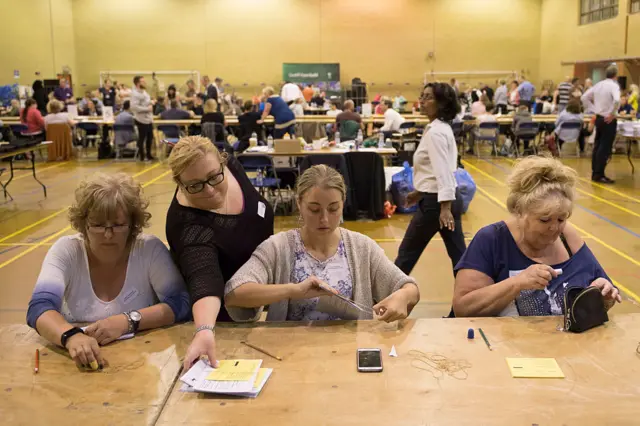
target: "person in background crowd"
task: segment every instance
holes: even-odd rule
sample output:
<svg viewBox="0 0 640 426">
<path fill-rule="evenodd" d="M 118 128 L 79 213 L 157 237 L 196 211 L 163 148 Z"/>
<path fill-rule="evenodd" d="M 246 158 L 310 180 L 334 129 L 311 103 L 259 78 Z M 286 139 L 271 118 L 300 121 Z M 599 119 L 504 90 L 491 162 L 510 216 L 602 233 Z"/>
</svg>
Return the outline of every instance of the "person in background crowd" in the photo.
<svg viewBox="0 0 640 426">
<path fill-rule="evenodd" d="M 144 76 L 135 76 L 133 80 L 135 87 L 131 94 L 131 110 L 134 116 L 136 126 L 138 130 L 138 144 L 139 160 L 142 161 L 146 158 L 147 161 L 151 161 L 154 159 L 151 153 L 151 149 L 153 142 L 153 107 L 150 96 L 146 91 L 146 82 Z"/>
<path fill-rule="evenodd" d="M 169 108 L 160 114 L 160 120 L 186 120 L 192 118 L 193 113 L 182 109 L 178 100 L 175 99 L 170 102 Z"/>
<path fill-rule="evenodd" d="M 127 100 L 131 100 L 132 90 L 133 89 L 128 88 L 123 82 L 119 87 L 115 86 L 117 87 L 116 91 L 118 99 L 123 103 Z"/>
<path fill-rule="evenodd" d="M 102 102 L 104 106 L 111 107 L 115 110 L 116 102 L 116 91 L 110 79 L 107 78 L 104 82 L 104 86 L 99 89 L 102 98 Z"/>
<path fill-rule="evenodd" d="M 86 115 L 91 116 L 98 115 L 102 115 L 103 109 L 103 104 L 98 97 L 96 93 L 90 91 L 86 91 L 84 96 L 78 104 L 78 113 L 81 115 Z M 91 111 L 89 105 L 91 102 L 93 105 Z"/>
<path fill-rule="evenodd" d="M 174 84 L 172 84 L 168 86 L 168 87 L 165 99 L 165 107 L 167 108 L 171 108 L 171 104 L 174 100 L 178 102 L 180 105 L 180 96 Z"/>
<path fill-rule="evenodd" d="M 54 99 L 48 103 L 47 108 L 48 114 L 44 118 L 45 129 L 51 124 L 66 123 L 73 126 L 77 123 L 69 117 L 68 113 L 63 112 L 64 108 L 64 104 L 56 99 Z"/>
<path fill-rule="evenodd" d="M 617 133 L 617 122 L 616 117 L 620 102 L 620 87 L 617 81 L 618 69 L 615 64 L 610 64 L 605 71 L 606 79 L 598 83 L 583 94 L 582 101 L 587 111 L 594 111 L 596 115 L 596 132 L 592 158 L 592 181 L 605 184 L 612 184 L 616 182 L 605 175 L 605 169 L 609 158 L 612 152 L 613 143 Z"/>
<path fill-rule="evenodd" d="M 489 101 L 493 103 L 494 93 L 494 89 L 487 85 L 485 85 L 485 86 L 481 88 L 482 93 L 486 95 L 488 97 Z"/>
<path fill-rule="evenodd" d="M 465 152 L 473 156 L 475 145 L 476 137 L 495 134 L 496 131 L 491 129 L 482 129 L 479 127 L 481 123 L 488 122 L 495 122 L 496 118 L 492 113 L 493 107 L 492 103 L 489 101 L 488 96 L 483 94 L 479 102 L 474 104 L 475 105 L 479 103 L 480 105 L 476 107 L 475 125 L 469 135 L 468 140 L 468 150 Z M 473 105 L 472 107 L 472 113 L 473 111 Z"/>
<path fill-rule="evenodd" d="M 165 105 L 165 98 L 161 96 L 159 96 L 153 106 L 153 115 L 157 115 L 158 116 L 163 112 L 167 110 L 167 108 Z"/>
<path fill-rule="evenodd" d="M 201 117 L 204 113 L 204 107 L 203 109 L 204 101 L 204 95 L 199 93 L 193 97 L 194 101 L 193 103 L 189 103 L 188 108 L 192 115 L 192 118 Z M 201 133 L 201 125 L 193 124 L 189 126 L 188 131 L 189 135 L 197 135 Z"/>
<path fill-rule="evenodd" d="M 43 134 L 45 130 L 45 123 L 42 115 L 37 108 L 36 101 L 32 98 L 28 98 L 25 102 L 25 106 L 20 113 L 21 123 L 26 125 L 28 129 L 23 134 L 32 136 L 37 135 Z"/>
<path fill-rule="evenodd" d="M 535 87 L 532 83 L 527 80 L 525 76 L 521 76 L 520 84 L 517 89 L 519 96 L 520 102 L 519 100 L 519 105 L 526 105 L 531 112 L 531 107 L 534 99 L 535 93 Z"/>
<path fill-rule="evenodd" d="M 414 190 L 407 197 L 407 205 L 417 204 L 418 208 L 411 221 L 400 245 L 395 264 L 406 274 L 410 274 L 425 249 L 436 233 L 440 233 L 454 268 L 466 249 L 461 219 L 462 211 L 462 202 L 454 173 L 457 167 L 458 152 L 454 135 L 450 124 L 460 111 L 458 100 L 452 88 L 447 83 L 428 83 L 421 96 L 421 112 L 428 117 L 430 122 L 425 131 L 414 155 Z"/>
<path fill-rule="evenodd" d="M 337 117 L 340 113 L 344 112 L 342 110 L 338 109 L 338 105 L 337 102 L 332 102 L 330 108 L 326 113 L 327 116 L 332 117 Z"/>
<path fill-rule="evenodd" d="M 274 123 L 273 139 L 281 139 L 287 132 L 292 138 L 295 134 L 295 124 L 296 122 L 294 114 L 281 97 L 277 95 L 272 87 L 268 86 L 263 89 L 263 95 L 265 106 L 260 123 L 261 125 L 270 114 L 274 117 Z"/>
<path fill-rule="evenodd" d="M 637 112 L 640 111 L 638 108 L 639 108 L 639 101 L 640 91 L 638 85 L 634 84 L 630 84 L 630 92 L 628 100 L 628 102 L 631 106 L 633 110 Z"/>
<path fill-rule="evenodd" d="M 507 207 L 512 216 L 507 220 L 488 225 L 478 231 L 456 267 L 456 276 L 453 301 L 454 313 L 459 317 L 564 315 L 564 296 L 567 288 L 595 286 L 600 290 L 607 310 L 621 300 L 619 290 L 612 285 L 611 281 L 576 229 L 569 222 L 575 197 L 575 187 L 578 179 L 575 171 L 558 160 L 548 157 L 532 156 L 518 162 L 508 179 L 509 194 L 507 198 Z M 563 270 L 560 276 L 557 269 Z"/>
<path fill-rule="evenodd" d="M 581 107 L 579 99 L 571 98 L 565 108 L 565 109 L 559 114 L 555 124 L 555 128 L 554 133 L 556 136 L 559 148 L 560 150 L 565 141 L 579 141 L 581 130 L 581 128 L 575 129 L 562 129 L 562 124 L 571 122 L 583 124 L 583 116 L 581 113 Z"/>
<path fill-rule="evenodd" d="M 229 315 L 223 304 L 225 283 L 247 262 L 257 247 L 273 234 L 274 214 L 270 203 L 256 191 L 236 157 L 225 157 L 207 138 L 196 136 L 182 138 L 174 147 L 168 160 L 177 188 L 167 213 L 166 224 L 166 236 L 174 259 L 186 282 L 191 298 L 195 332 L 185 355 L 183 366 L 186 372 L 201 356 L 207 355 L 212 366 L 216 365 L 215 325 L 217 321 L 230 321 Z M 216 102 L 210 99 L 206 102 Z"/>
<path fill-rule="evenodd" d="M 126 100 L 123 104 L 123 107 L 121 112 L 115 117 L 115 125 L 124 125 L 131 126 L 130 130 L 121 130 L 115 133 L 115 142 L 116 146 L 124 146 L 131 142 L 131 141 L 135 140 L 135 133 L 134 129 L 135 121 L 133 116 L 130 111 L 130 101 Z"/>
<path fill-rule="evenodd" d="M 290 82 L 285 82 L 281 90 L 281 96 L 284 101 L 290 106 L 300 98 L 304 98 L 303 92 L 297 84 Z"/>
<path fill-rule="evenodd" d="M 20 116 L 20 101 L 17 99 L 11 99 L 10 103 L 10 107 L 7 109 L 3 115 L 11 117 L 16 117 Z"/>
<path fill-rule="evenodd" d="M 309 85 L 305 87 L 302 91 L 304 99 L 307 104 L 309 104 L 314 96 L 315 92 L 313 84 L 309 84 Z"/>
<path fill-rule="evenodd" d="M 347 189 L 340 173 L 327 165 L 316 165 L 307 169 L 298 179 L 295 192 L 301 220 L 300 228 L 278 233 L 261 244 L 246 263 L 235 273 L 225 286 L 225 304 L 230 317 L 237 321 L 258 321 L 265 305 L 269 305 L 267 321 L 343 320 L 372 319 L 374 311 L 381 321 L 391 322 L 406 318 L 420 299 L 418 286 L 413 278 L 409 277 L 390 261 L 377 243 L 367 236 L 340 227 Z M 368 308 L 368 312 L 354 309 L 343 300 L 328 296 L 337 294 Z"/>
<path fill-rule="evenodd" d="M 259 140 L 262 140 L 262 126 L 257 122 L 261 119 L 261 115 L 251 101 L 246 101 L 243 107 L 243 113 L 238 118 L 239 125 L 238 128 L 238 135 L 239 143 L 237 149 L 238 152 L 244 152 L 249 146 L 249 140 L 254 132 L 255 132 Z"/>
<path fill-rule="evenodd" d="M 517 109 L 519 105 L 520 101 L 520 96 L 518 90 L 518 82 L 514 80 L 514 81 L 511 82 L 509 94 L 509 104 L 513 109 Z"/>
<path fill-rule="evenodd" d="M 506 85 L 506 81 L 504 79 L 500 79 L 498 87 L 495 92 L 495 102 L 496 108 L 498 113 L 505 115 L 508 113 L 508 104 L 509 100 L 508 95 L 508 89 Z"/>
<path fill-rule="evenodd" d="M 400 125 L 404 123 L 405 119 L 396 111 L 392 107 L 392 103 L 390 100 L 386 100 L 380 104 L 382 105 L 381 111 L 385 119 L 383 127 L 379 129 L 379 132 L 385 133 L 385 139 L 389 137 L 391 133 L 399 131 Z"/>
<path fill-rule="evenodd" d="M 460 93 L 460 88 L 455 78 L 451 78 L 450 83 L 451 87 L 453 88 L 455 93 L 456 93 L 456 97 L 459 97 Z"/>
<path fill-rule="evenodd" d="M 326 100 L 326 93 L 318 90 L 315 94 L 313 98 L 311 100 L 311 104 L 314 105 L 318 108 L 324 108 Z"/>
<path fill-rule="evenodd" d="M 346 100 L 343 106 L 344 111 L 337 115 L 335 125 L 332 131 L 339 131 L 343 132 L 342 125 L 348 121 L 352 121 L 358 123 L 360 129 L 364 129 L 364 128 L 361 116 L 355 110 L 355 104 L 353 100 Z"/>
<path fill-rule="evenodd" d="M 626 95 L 621 95 L 620 100 L 620 105 L 618 111 L 619 114 L 626 115 L 635 115 L 635 111 L 632 106 L 628 103 L 628 96 Z"/>
<path fill-rule="evenodd" d="M 486 105 L 490 103 L 489 99 L 487 95 L 482 95 L 479 99 L 472 104 L 471 109 L 471 115 L 475 117 L 482 115 L 487 113 L 487 110 Z"/>
<path fill-rule="evenodd" d="M 54 91 L 54 97 L 58 100 L 64 103 L 65 105 L 70 104 L 75 104 L 76 102 L 73 96 L 73 91 L 69 86 L 68 81 L 64 78 L 59 79 L 59 86 Z"/>
<path fill-rule="evenodd" d="M 195 82 L 191 79 L 189 79 L 186 83 L 187 89 L 185 93 L 185 96 L 183 100 L 184 103 L 194 103 L 196 102 L 196 98 L 197 90 L 196 92 Z"/>
<path fill-rule="evenodd" d="M 205 103 L 203 109 L 204 113 L 201 118 L 201 125 L 205 123 L 216 123 L 215 130 L 215 135 L 214 142 L 222 142 L 225 140 L 224 133 L 224 127 L 226 127 L 226 120 L 224 114 L 220 112 L 217 104 L 214 99 L 208 99 Z"/>
<path fill-rule="evenodd" d="M 42 115 L 47 115 L 47 105 L 48 101 L 46 91 L 43 84 L 42 80 L 35 80 L 32 85 L 33 93 L 33 99 L 36 100 L 38 110 L 40 111 Z M 19 102 L 18 105 L 19 108 Z"/>
<path fill-rule="evenodd" d="M 580 99 L 583 93 L 582 90 L 579 79 L 578 77 L 572 79 L 572 82 L 571 97 L 574 98 Z"/>
<path fill-rule="evenodd" d="M 554 94 L 554 98 L 553 102 L 557 107 L 557 112 L 560 114 L 566 107 L 568 103 L 571 98 L 571 94 L 574 86 L 572 77 L 567 76 L 563 82 L 559 84 Z"/>
<path fill-rule="evenodd" d="M 532 122 L 532 115 L 529 109 L 526 105 L 519 105 L 516 110 L 515 115 L 514 113 L 511 129 L 511 135 L 513 141 L 516 146 L 516 150 L 519 150 L 519 142 L 517 136 L 520 130 L 520 124 L 527 122 Z M 533 154 L 533 150 L 529 148 L 530 142 L 529 140 L 523 140 L 524 148 L 523 155 L 529 155 Z"/>
<path fill-rule="evenodd" d="M 583 92 L 585 92 L 592 88 L 593 86 L 593 84 L 592 79 L 588 78 L 585 81 L 584 88 Z"/>
<path fill-rule="evenodd" d="M 141 233 L 151 216 L 147 211 L 148 203 L 143 197 L 141 186 L 125 173 L 111 174 L 96 174 L 82 181 L 75 192 L 75 202 L 69 210 L 69 221 L 78 234 L 64 236 L 55 242 L 46 255 L 32 295 L 27 313 L 27 324 L 49 341 L 66 349 L 79 368 L 99 369 L 108 364 L 99 349 L 126 334 L 169 325 L 186 320 L 189 315 L 189 299 L 184 282 L 167 249 L 159 238 Z M 90 323 L 84 331 L 73 324 Z"/>
<path fill-rule="evenodd" d="M 296 117 L 299 117 L 304 116 L 304 98 L 298 98 L 291 104 L 289 108 L 291 109 Z"/>
<path fill-rule="evenodd" d="M 548 89 L 544 89 L 541 93 L 540 96 L 536 98 L 536 102 L 535 107 L 534 114 L 549 114 L 553 112 L 553 104 L 552 106 L 553 97 L 549 93 Z"/>
</svg>

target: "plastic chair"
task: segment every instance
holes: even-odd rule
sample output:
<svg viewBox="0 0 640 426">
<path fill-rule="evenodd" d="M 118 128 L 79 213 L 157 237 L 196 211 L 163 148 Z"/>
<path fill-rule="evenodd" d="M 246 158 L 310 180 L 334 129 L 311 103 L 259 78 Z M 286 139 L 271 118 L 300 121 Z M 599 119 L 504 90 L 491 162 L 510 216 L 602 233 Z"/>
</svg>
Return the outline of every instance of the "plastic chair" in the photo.
<svg viewBox="0 0 640 426">
<path fill-rule="evenodd" d="M 265 155 L 243 155 L 239 155 L 237 159 L 243 167 L 246 172 L 258 172 L 258 170 L 263 170 L 263 180 L 261 184 L 257 183 L 257 178 L 249 178 L 253 186 L 256 187 L 261 195 L 265 196 L 268 190 L 273 190 L 277 192 L 277 197 L 274 198 L 274 202 L 272 202 L 274 211 L 277 209 L 278 199 L 284 203 L 280 186 L 281 180 L 278 176 L 276 170 L 272 157 Z"/>
<path fill-rule="evenodd" d="M 478 147 L 478 143 L 482 141 L 491 143 L 493 148 L 492 152 L 494 155 L 497 154 L 497 145 L 499 134 L 499 122 L 481 122 L 478 126 L 474 135 L 474 139 L 476 152 L 479 159 L 480 151 Z"/>
<path fill-rule="evenodd" d="M 515 137 L 516 153 L 517 156 L 519 153 L 519 141 L 527 141 L 534 142 L 537 137 L 540 129 L 539 123 L 530 121 L 526 121 L 524 122 L 520 122 L 514 133 Z M 533 149 L 535 154 L 537 155 L 537 146 L 533 143 L 530 145 Z"/>
<path fill-rule="evenodd" d="M 113 128 L 114 132 L 114 142 L 116 153 L 116 160 L 122 159 L 122 150 L 126 148 L 131 142 L 135 142 L 135 129 L 134 125 L 128 124 L 114 124 Z M 135 149 L 135 153 L 132 159 L 136 159 L 138 155 L 138 148 L 136 143 Z M 118 144 L 119 139 L 126 141 L 124 144 Z M 133 140 L 127 140 L 133 138 Z"/>
<path fill-rule="evenodd" d="M 563 145 L 571 142 L 575 143 L 576 149 L 576 156 L 580 158 L 580 149 L 578 141 L 583 124 L 577 120 L 572 122 L 566 122 L 561 124 L 560 127 L 561 130 L 572 130 L 576 132 L 576 136 L 567 140 L 563 140 Z M 560 156 L 562 156 L 562 149 L 558 150 Z"/>
</svg>

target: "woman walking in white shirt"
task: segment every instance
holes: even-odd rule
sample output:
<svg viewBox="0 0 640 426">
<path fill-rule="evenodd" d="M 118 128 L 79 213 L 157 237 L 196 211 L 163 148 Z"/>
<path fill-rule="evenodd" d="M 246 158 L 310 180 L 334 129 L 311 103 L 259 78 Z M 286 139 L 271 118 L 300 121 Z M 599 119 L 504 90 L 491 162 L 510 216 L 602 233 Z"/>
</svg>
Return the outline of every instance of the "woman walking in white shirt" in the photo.
<svg viewBox="0 0 640 426">
<path fill-rule="evenodd" d="M 450 124 L 459 112 L 460 108 L 454 89 L 446 83 L 431 83 L 426 85 L 420 99 L 421 112 L 427 115 L 430 122 L 414 155 L 414 182 L 415 190 L 407 196 L 407 205 L 418 203 L 418 209 L 411 221 L 400 246 L 395 263 L 405 274 L 410 274 L 425 248 L 436 233 L 440 233 L 443 239 L 453 267 L 457 264 L 466 249 L 461 220 L 462 208 L 462 201 L 457 190 L 457 184 L 454 174 L 457 164 L 457 149 L 455 139 Z"/>
</svg>

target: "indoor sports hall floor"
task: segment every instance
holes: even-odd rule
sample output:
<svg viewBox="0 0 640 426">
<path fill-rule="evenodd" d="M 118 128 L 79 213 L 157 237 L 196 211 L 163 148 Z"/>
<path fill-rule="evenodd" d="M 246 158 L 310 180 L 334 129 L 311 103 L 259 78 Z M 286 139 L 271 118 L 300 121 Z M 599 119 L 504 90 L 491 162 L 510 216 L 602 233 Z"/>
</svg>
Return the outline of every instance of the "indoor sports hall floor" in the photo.
<svg viewBox="0 0 640 426">
<path fill-rule="evenodd" d="M 150 199 L 151 225 L 147 231 L 165 240 L 165 214 L 175 189 L 166 165 L 158 163 L 144 164 L 129 162 L 99 161 L 87 160 L 38 165 L 38 176 L 48 187 L 48 198 L 44 200 L 41 188 L 27 172 L 18 172 L 9 188 L 15 201 L 6 201 L 0 195 L 0 323 L 23 323 L 28 302 L 43 259 L 50 246 L 60 236 L 72 233 L 66 218 L 66 209 L 72 201 L 74 189 L 83 176 L 98 171 L 109 173 L 122 171 L 131 174 L 144 185 L 146 196 Z M 614 282 L 623 290 L 624 302 L 611 312 L 640 312 L 640 197 L 640 170 L 634 177 L 626 158 L 616 155 L 608 166 L 608 175 L 617 180 L 617 184 L 609 187 L 591 183 L 588 178 L 590 174 L 590 158 L 564 159 L 567 164 L 577 169 L 581 177 L 577 202 L 571 219 Z M 468 242 L 481 227 L 507 217 L 505 206 L 507 191 L 505 181 L 513 162 L 506 159 L 485 159 L 469 158 L 464 160 L 465 166 L 477 183 L 478 190 L 468 212 L 463 218 L 463 228 Z M 424 252 L 412 275 L 420 282 L 421 301 L 411 316 L 436 317 L 449 313 L 452 295 L 453 281 L 450 261 L 439 237 Z M 346 227 L 364 233 L 377 241 L 392 260 L 395 255 L 411 216 L 397 214 L 390 219 L 373 222 L 347 222 Z M 296 217 L 276 217 L 276 232 L 296 226 Z"/>
</svg>

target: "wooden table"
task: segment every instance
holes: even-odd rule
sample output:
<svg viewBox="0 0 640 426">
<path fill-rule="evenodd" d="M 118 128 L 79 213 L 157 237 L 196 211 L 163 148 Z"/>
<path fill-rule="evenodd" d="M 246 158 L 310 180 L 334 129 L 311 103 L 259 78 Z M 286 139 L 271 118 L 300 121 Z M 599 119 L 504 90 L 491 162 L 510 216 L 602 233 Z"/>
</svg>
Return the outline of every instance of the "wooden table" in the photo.
<svg viewBox="0 0 640 426">
<path fill-rule="evenodd" d="M 260 396 L 254 400 L 179 392 L 180 361 L 192 337 L 193 323 L 142 333 L 130 340 L 115 343 L 102 348 L 111 366 L 100 372 L 79 372 L 66 353 L 50 344 L 25 325 L 9 325 L 0 328 L 0 423 L 15 425 L 63 424 L 130 425 L 342 425 L 383 424 L 394 425 L 605 425 L 636 424 L 640 414 L 640 356 L 635 352 L 640 338 L 640 314 L 614 315 L 608 324 L 579 335 L 557 331 L 559 317 L 410 320 L 391 325 L 375 322 L 218 324 L 216 349 L 220 358 L 262 358 L 265 366 L 275 370 Z M 504 357 L 556 357 L 566 379 L 512 379 Z M 414 368 L 410 350 L 435 353 L 471 364 L 458 379 L 435 370 L 426 371 Z M 376 375 L 356 372 L 356 348 L 382 348 L 384 371 Z M 279 362 L 239 343 L 244 340 L 284 357 Z M 33 375 L 33 357 L 35 349 L 41 349 L 40 372 Z M 495 350 L 489 352 L 476 328 L 482 327 Z M 467 340 L 467 328 L 476 329 L 476 340 Z M 397 348 L 398 359 L 387 356 L 393 344 Z"/>
<path fill-rule="evenodd" d="M 0 182 L 3 190 L 5 199 L 9 196 L 10 200 L 14 198 L 7 192 L 7 188 L 13 179 L 15 170 L 31 170 L 34 180 L 42 186 L 45 198 L 47 197 L 47 191 L 46 187 L 36 176 L 35 156 L 34 151 L 44 147 L 53 143 L 52 141 L 45 141 L 37 145 L 17 149 L 13 151 L 0 153 L 0 159 L 8 158 L 9 162 L 10 172 L 9 180 L 5 183 Z M 28 167 L 14 167 L 14 160 L 15 156 L 26 153 L 30 153 L 31 157 L 30 161 L 31 165 Z"/>
<path fill-rule="evenodd" d="M 282 156 L 285 157 L 301 157 L 309 155 L 319 155 L 328 154 L 341 155 L 350 152 L 374 152 L 382 156 L 388 156 L 397 154 L 397 150 L 393 148 L 360 148 L 358 151 L 338 148 L 328 148 L 330 149 L 310 150 L 291 151 L 283 152 L 276 152 L 272 149 L 267 151 L 259 152 L 251 152 L 245 151 L 240 155 L 247 156 L 262 156 L 266 155 L 274 157 Z"/>
<path fill-rule="evenodd" d="M 279 324 L 249 328 L 238 326 L 217 331 L 218 353 L 221 358 L 263 358 L 265 367 L 274 368 L 274 372 L 257 400 L 244 400 L 217 396 L 181 393 L 176 385 L 158 421 L 158 425 L 194 424 L 203 425 L 427 425 L 572 425 L 637 424 L 640 416 L 640 356 L 636 352 L 640 334 L 640 314 L 617 316 L 605 326 L 578 335 L 556 331 L 560 318 L 430 319 L 407 321 L 399 327 L 373 322 L 353 322 L 329 325 L 298 326 Z M 504 357 L 556 357 L 566 379 L 512 379 Z M 452 359 L 462 359 L 471 364 L 465 381 L 446 375 L 437 380 L 431 372 L 414 368 L 409 353 L 412 349 L 440 354 Z M 364 374 L 356 371 L 356 348 L 382 348 L 384 372 Z M 469 327 L 482 327 L 495 349 L 489 352 L 476 329 L 476 339 L 468 342 L 466 335 Z M 281 363 L 240 344 L 242 339 L 276 353 L 284 358 Z M 399 358 L 387 357 L 392 345 L 396 347 Z"/>
<path fill-rule="evenodd" d="M 65 351 L 47 342 L 26 325 L 11 325 L 0 328 L 0 424 L 7 425 L 152 425 L 159 414 L 181 368 L 181 358 L 190 341 L 193 329 L 191 324 L 142 333 L 132 340 L 117 342 L 102 349 L 111 366 L 100 372 L 80 372 Z M 34 354 L 36 349 L 40 349 L 40 371 L 37 375 L 33 373 Z"/>
</svg>

